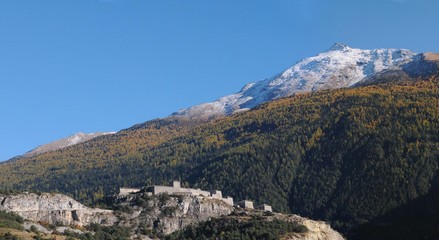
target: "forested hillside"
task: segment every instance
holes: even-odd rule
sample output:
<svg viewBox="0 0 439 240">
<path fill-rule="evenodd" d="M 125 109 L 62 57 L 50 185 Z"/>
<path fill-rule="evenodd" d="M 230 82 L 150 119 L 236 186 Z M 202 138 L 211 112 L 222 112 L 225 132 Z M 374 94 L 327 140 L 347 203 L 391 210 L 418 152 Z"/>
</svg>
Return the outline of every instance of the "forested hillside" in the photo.
<svg viewBox="0 0 439 240">
<path fill-rule="evenodd" d="M 79 200 L 95 201 L 123 186 L 138 187 L 149 184 L 167 184 L 174 179 L 180 179 L 185 184 L 205 189 L 216 188 L 237 199 L 250 199 L 272 205 L 275 211 L 292 212 L 308 217 L 330 220 L 335 228 L 347 230 L 373 219 L 426 194 L 438 185 L 439 137 L 439 81 L 437 77 L 421 81 L 404 81 L 347 89 L 331 90 L 298 95 L 265 104 L 253 110 L 210 122 L 195 124 L 174 119 L 157 120 L 136 126 L 113 135 L 100 137 L 88 142 L 52 152 L 18 160 L 0 165 L 0 184 L 6 188 L 64 192 Z"/>
</svg>

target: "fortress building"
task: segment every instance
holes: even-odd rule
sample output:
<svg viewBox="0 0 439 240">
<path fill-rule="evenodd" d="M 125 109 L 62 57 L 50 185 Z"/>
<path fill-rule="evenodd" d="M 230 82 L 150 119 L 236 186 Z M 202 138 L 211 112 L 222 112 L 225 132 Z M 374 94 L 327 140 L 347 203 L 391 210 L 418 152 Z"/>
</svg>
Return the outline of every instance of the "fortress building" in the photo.
<svg viewBox="0 0 439 240">
<path fill-rule="evenodd" d="M 268 212 L 272 212 L 272 208 L 271 206 L 266 204 L 262 204 L 262 205 L 257 206 L 257 210 L 258 209 Z"/>
<path fill-rule="evenodd" d="M 157 185 L 149 186 L 143 189 L 133 188 L 120 188 L 120 191 L 119 195 L 124 196 L 142 191 L 142 190 L 150 194 L 154 194 L 155 195 L 165 193 L 171 195 L 184 195 L 197 196 L 204 197 L 210 199 L 216 199 L 221 200 L 230 205 L 234 206 L 234 201 L 232 197 L 228 197 L 223 198 L 221 191 L 217 190 L 213 190 L 207 191 L 199 189 L 185 188 L 181 187 L 180 181 L 173 181 L 173 186 L 161 186 Z M 254 209 L 254 205 L 252 201 L 247 200 L 243 200 L 236 203 L 236 205 L 242 208 L 247 210 Z M 265 204 L 263 204 L 256 207 L 256 209 L 261 209 L 259 210 L 265 211 L 272 212 L 272 206 Z"/>
<path fill-rule="evenodd" d="M 248 200 L 244 200 L 240 201 L 236 204 L 239 206 L 244 209 L 254 209 L 253 202 Z"/>
<path fill-rule="evenodd" d="M 233 205 L 233 198 L 229 197 L 223 198 L 222 196 L 222 192 L 218 190 L 214 190 L 206 191 L 199 189 L 185 188 L 181 187 L 180 181 L 174 181 L 172 186 L 158 186 L 160 185 L 149 186 L 145 188 L 145 191 L 151 193 L 155 195 L 159 194 L 164 193 L 172 195 L 184 195 L 199 196 L 203 196 L 209 198 L 221 200 L 225 202 L 230 205 Z M 120 195 L 126 195 L 140 191 L 140 189 L 126 188 L 120 188 Z"/>
</svg>

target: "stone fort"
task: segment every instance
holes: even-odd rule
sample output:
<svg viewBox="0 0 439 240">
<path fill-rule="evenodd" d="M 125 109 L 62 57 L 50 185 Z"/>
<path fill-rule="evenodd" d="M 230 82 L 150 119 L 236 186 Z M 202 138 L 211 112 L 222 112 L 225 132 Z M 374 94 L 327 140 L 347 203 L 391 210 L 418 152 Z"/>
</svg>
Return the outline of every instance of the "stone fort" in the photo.
<svg viewBox="0 0 439 240">
<path fill-rule="evenodd" d="M 155 195 L 159 194 L 164 193 L 172 195 L 184 195 L 197 196 L 201 196 L 209 198 L 221 200 L 228 204 L 233 206 L 234 202 L 233 198 L 228 196 L 223 198 L 221 191 L 217 190 L 213 190 L 207 191 L 199 189 L 185 188 L 181 187 L 180 181 L 173 181 L 173 186 L 158 186 L 160 185 L 149 186 L 144 189 L 145 191 Z M 236 203 L 239 207 L 246 209 L 254 209 L 252 201 L 247 200 L 243 200 Z M 127 195 L 131 193 L 135 193 L 140 191 L 143 189 L 133 188 L 120 188 L 120 192 L 119 195 Z M 265 204 L 261 204 L 263 205 L 257 206 L 257 208 L 266 211 L 272 211 L 271 206 Z"/>
<path fill-rule="evenodd" d="M 175 195 L 184 195 L 201 196 L 208 197 L 214 199 L 222 200 L 228 204 L 233 206 L 234 202 L 232 197 L 228 197 L 223 198 L 222 192 L 218 190 L 214 190 L 206 191 L 199 189 L 185 188 L 181 187 L 180 181 L 173 181 L 173 186 L 158 186 L 160 185 L 149 186 L 145 188 L 145 191 L 156 195 L 161 193 L 165 193 Z M 126 195 L 137 192 L 141 191 L 141 189 L 131 188 L 120 188 L 120 195 Z"/>
</svg>

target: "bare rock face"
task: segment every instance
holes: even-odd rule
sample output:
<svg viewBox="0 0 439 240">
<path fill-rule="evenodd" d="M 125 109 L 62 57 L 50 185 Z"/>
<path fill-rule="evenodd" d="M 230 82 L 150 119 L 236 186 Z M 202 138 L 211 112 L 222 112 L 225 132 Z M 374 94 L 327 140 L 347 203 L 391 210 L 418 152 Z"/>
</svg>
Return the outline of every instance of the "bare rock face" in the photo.
<svg viewBox="0 0 439 240">
<path fill-rule="evenodd" d="M 79 226 L 84 226 L 92 223 L 96 223 L 104 225 L 113 225 L 118 219 L 113 215 L 113 211 L 109 210 L 95 209 L 89 208 L 83 205 L 69 197 L 61 194 L 54 194 L 44 193 L 42 194 L 26 193 L 25 194 L 11 195 L 0 195 L 0 210 L 16 213 L 22 217 L 29 220 L 51 224 L 57 224 Z"/>
<path fill-rule="evenodd" d="M 169 196 L 165 197 L 149 196 L 145 194 L 138 194 L 130 196 L 121 203 L 132 206 L 134 212 L 126 213 L 121 213 L 120 218 L 123 219 L 119 224 L 125 226 L 134 227 L 134 228 L 143 226 L 150 230 L 154 229 L 155 233 L 165 234 L 169 234 L 175 231 L 180 230 L 189 225 L 197 222 L 210 220 L 211 218 L 229 215 L 233 211 L 234 207 L 220 200 L 205 197 L 195 196 Z M 133 205 L 133 202 L 138 202 L 140 198 L 143 203 L 139 205 Z"/>
<path fill-rule="evenodd" d="M 344 240 L 343 236 L 339 233 L 331 228 L 327 223 L 320 221 L 316 221 L 295 215 L 276 213 L 267 215 L 266 212 L 259 210 L 246 210 L 232 206 L 220 200 L 207 197 L 195 196 L 152 196 L 140 193 L 138 194 L 132 194 L 118 200 L 121 205 L 132 206 L 132 212 L 128 213 L 120 213 L 119 218 L 124 220 L 120 221 L 120 225 L 127 226 L 137 229 L 143 228 L 143 232 L 153 232 L 162 235 L 166 235 L 182 229 L 189 225 L 204 221 L 208 221 L 215 218 L 224 219 L 229 219 L 233 218 L 242 219 L 241 215 L 243 214 L 247 217 L 253 216 L 270 221 L 277 219 L 301 224 L 307 227 L 308 231 L 304 233 L 293 233 L 285 236 L 285 239 L 298 240 Z M 141 238 L 147 236 L 141 235 L 135 235 Z"/>
<path fill-rule="evenodd" d="M 435 53 L 425 53 L 423 54 L 419 54 L 414 57 L 412 61 L 404 65 L 403 66 L 403 70 L 411 77 L 415 78 L 422 77 L 426 77 L 438 74 L 439 72 L 439 54 Z"/>
<path fill-rule="evenodd" d="M 270 221 L 277 219 L 298 223 L 307 227 L 308 231 L 303 233 L 291 233 L 281 239 L 302 240 L 340 240 L 344 239 L 341 235 L 324 222 L 312 220 L 295 215 L 277 213 L 269 214 L 260 210 L 246 210 L 232 206 L 222 200 L 202 196 L 152 195 L 148 193 L 139 193 L 116 197 L 114 201 L 117 211 L 89 208 L 65 195 L 44 193 L 43 194 L 26 193 L 14 195 L 0 195 L 0 210 L 16 213 L 27 220 L 56 225 L 66 225 L 58 228 L 60 232 L 70 228 L 66 226 L 85 226 L 95 223 L 110 226 L 124 226 L 132 229 L 132 239 L 147 239 L 151 236 L 163 236 L 185 228 L 190 225 L 215 218 L 220 219 L 241 218 L 237 212 L 249 217 L 254 216 Z M 26 223 L 28 227 L 37 223 Z"/>
<path fill-rule="evenodd" d="M 331 228 L 330 225 L 322 221 L 318 221 L 312 220 L 295 215 L 290 215 L 287 220 L 299 223 L 307 227 L 309 231 L 305 233 L 296 233 L 289 235 L 284 238 L 286 240 L 344 240 L 343 236 L 339 233 Z"/>
</svg>

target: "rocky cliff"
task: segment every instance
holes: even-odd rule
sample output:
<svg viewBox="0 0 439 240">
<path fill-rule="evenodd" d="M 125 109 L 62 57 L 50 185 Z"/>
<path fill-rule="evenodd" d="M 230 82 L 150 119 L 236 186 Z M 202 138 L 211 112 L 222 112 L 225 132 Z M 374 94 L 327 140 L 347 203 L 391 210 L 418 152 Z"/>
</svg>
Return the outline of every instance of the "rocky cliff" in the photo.
<svg viewBox="0 0 439 240">
<path fill-rule="evenodd" d="M 116 212 L 120 219 L 119 225 L 133 227 L 140 229 L 147 232 L 153 232 L 159 234 L 168 234 L 181 229 L 191 224 L 209 220 L 214 217 L 219 217 L 228 215 L 233 211 L 234 207 L 220 200 L 196 196 L 174 196 L 162 195 L 154 196 L 147 193 L 139 193 L 116 199 L 118 206 L 126 211 L 122 212 Z"/>
<path fill-rule="evenodd" d="M 318 221 L 312 220 L 295 215 L 285 215 L 281 214 L 285 218 L 292 222 L 296 222 L 302 224 L 308 228 L 308 232 L 304 233 L 293 233 L 285 236 L 284 240 L 330 240 L 328 239 L 335 240 L 342 240 L 344 239 L 341 234 L 331 228 L 330 225 L 322 221 Z"/>
<path fill-rule="evenodd" d="M 116 211 L 90 208 L 62 194 L 42 194 L 26 193 L 15 195 L 0 195 L 0 211 L 14 212 L 28 220 L 56 225 L 85 226 L 95 223 L 111 226 L 129 227 L 132 231 L 132 238 L 139 239 L 150 239 L 150 237 L 161 237 L 197 223 L 214 219 L 231 218 L 235 217 L 237 212 L 250 216 L 265 216 L 262 211 L 241 209 L 230 205 L 220 200 L 201 196 L 170 196 L 165 194 L 155 195 L 144 193 L 131 194 L 127 196 L 116 196 L 110 200 L 111 204 Z M 334 240 L 343 240 L 342 236 L 327 224 L 323 222 L 310 220 L 299 216 L 275 213 L 267 216 L 264 221 L 272 221 L 276 219 L 302 224 L 309 230 L 304 233 L 292 233 L 286 236 L 286 239 Z"/>
<path fill-rule="evenodd" d="M 29 220 L 56 225 L 62 225 L 85 226 L 94 223 L 105 225 L 113 225 L 117 220 L 112 210 L 93 209 L 87 207 L 67 196 L 60 194 L 53 194 L 45 193 L 41 194 L 29 193 L 22 193 L 24 194 L 12 195 L 0 195 L 0 210 L 16 213 L 22 217 Z"/>
</svg>

